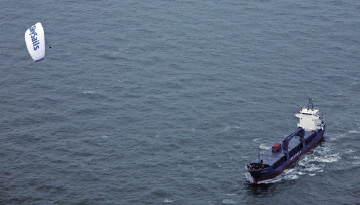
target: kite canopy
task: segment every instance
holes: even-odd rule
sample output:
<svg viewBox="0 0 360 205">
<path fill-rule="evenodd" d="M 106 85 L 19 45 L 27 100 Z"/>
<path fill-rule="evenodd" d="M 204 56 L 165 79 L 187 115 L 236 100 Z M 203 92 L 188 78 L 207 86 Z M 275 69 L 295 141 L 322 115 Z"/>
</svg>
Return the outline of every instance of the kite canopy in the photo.
<svg viewBox="0 0 360 205">
<path fill-rule="evenodd" d="M 44 30 L 41 23 L 39 22 L 38 22 L 25 32 L 25 40 L 27 47 L 28 51 L 35 62 L 42 60 L 45 56 L 45 41 Z"/>
</svg>

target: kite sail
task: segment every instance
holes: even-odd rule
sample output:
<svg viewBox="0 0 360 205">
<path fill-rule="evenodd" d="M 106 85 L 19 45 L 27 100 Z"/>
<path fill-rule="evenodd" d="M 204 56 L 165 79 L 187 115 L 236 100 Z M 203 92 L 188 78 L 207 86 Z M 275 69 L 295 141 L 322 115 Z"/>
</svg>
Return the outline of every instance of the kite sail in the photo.
<svg viewBox="0 0 360 205">
<path fill-rule="evenodd" d="M 25 40 L 27 47 L 28 51 L 35 62 L 37 62 L 45 58 L 45 41 L 44 30 L 41 23 L 39 22 L 38 22 L 25 32 Z"/>
</svg>

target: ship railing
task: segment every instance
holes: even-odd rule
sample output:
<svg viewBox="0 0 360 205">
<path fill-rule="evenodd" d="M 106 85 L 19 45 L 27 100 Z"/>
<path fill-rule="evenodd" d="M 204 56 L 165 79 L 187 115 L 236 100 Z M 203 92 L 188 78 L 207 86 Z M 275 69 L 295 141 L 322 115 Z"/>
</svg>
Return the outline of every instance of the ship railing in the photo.
<svg viewBox="0 0 360 205">
<path fill-rule="evenodd" d="M 248 164 L 247 166 L 249 171 L 250 170 L 264 170 L 269 169 L 270 166 L 267 164 L 256 163 L 251 163 L 250 165 Z"/>
</svg>

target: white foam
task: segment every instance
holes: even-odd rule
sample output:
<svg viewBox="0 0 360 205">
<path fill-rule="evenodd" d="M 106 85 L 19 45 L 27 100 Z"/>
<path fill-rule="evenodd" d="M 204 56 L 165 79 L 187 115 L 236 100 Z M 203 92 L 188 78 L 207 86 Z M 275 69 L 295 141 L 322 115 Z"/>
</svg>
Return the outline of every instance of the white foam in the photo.
<svg viewBox="0 0 360 205">
<path fill-rule="evenodd" d="M 349 133 L 348 132 L 346 133 L 339 134 L 341 133 L 337 134 L 334 135 L 336 136 L 330 136 L 329 139 L 331 141 L 335 141 L 339 139 L 341 139 L 345 137 L 347 137 L 345 136 Z"/>
<path fill-rule="evenodd" d="M 329 152 L 330 150 L 330 148 L 328 147 L 319 147 L 315 149 L 314 150 L 315 153 L 319 153 L 319 154 L 323 155 Z"/>
<path fill-rule="evenodd" d="M 328 163 L 337 162 L 341 157 L 339 153 L 331 154 L 330 153 L 331 151 L 329 147 L 319 147 L 314 150 L 314 154 L 312 155 L 306 155 L 306 157 L 304 159 L 305 162 L 324 162 Z"/>
<path fill-rule="evenodd" d="M 297 179 L 300 177 L 296 174 L 289 174 L 291 175 L 287 175 L 283 178 L 286 180 L 292 180 Z"/>
<path fill-rule="evenodd" d="M 240 129 L 240 127 L 238 126 L 227 126 L 220 132 L 226 132 L 232 129 Z"/>
<path fill-rule="evenodd" d="M 222 203 L 227 204 L 237 204 L 237 202 L 230 199 L 224 199 L 222 202 Z"/>
<path fill-rule="evenodd" d="M 94 94 L 96 92 L 94 91 L 83 91 L 83 94 Z"/>
<path fill-rule="evenodd" d="M 353 156 L 353 159 L 358 160 L 351 163 L 356 166 L 360 165 L 360 160 L 359 162 L 360 156 Z"/>
<path fill-rule="evenodd" d="M 336 162 L 340 159 L 342 158 L 340 157 L 339 153 L 336 154 L 326 155 L 322 157 L 317 157 L 313 158 L 316 160 L 314 161 L 320 162 L 324 162 L 329 163 Z"/>
<path fill-rule="evenodd" d="M 258 182 L 258 184 L 267 184 L 276 183 L 283 180 L 292 180 L 297 179 L 300 177 L 297 175 L 305 175 L 305 173 L 303 173 L 295 169 L 291 168 L 292 169 L 287 169 L 281 174 L 275 178 L 262 181 Z M 245 175 L 246 177 L 250 182 L 251 183 L 253 183 L 253 179 L 249 173 L 246 173 Z"/>
<path fill-rule="evenodd" d="M 258 147 L 263 150 L 267 150 L 270 149 L 270 146 L 263 144 L 262 144 Z"/>
<path fill-rule="evenodd" d="M 307 164 L 304 169 L 305 171 L 310 172 L 314 172 L 323 170 L 324 165 L 323 167 L 323 165 Z"/>
<path fill-rule="evenodd" d="M 299 161 L 299 163 L 297 164 L 301 165 L 294 168 L 299 172 L 299 176 L 301 172 L 306 174 L 310 176 L 314 176 L 317 174 L 315 173 L 323 172 L 324 170 L 325 164 L 323 163 L 331 163 L 339 161 L 341 157 L 339 153 L 336 153 L 332 154 L 331 151 L 330 147 L 317 147 L 313 152 L 312 154 L 305 155 L 303 159 Z M 350 151 L 351 153 L 351 150 L 347 150 Z"/>
<path fill-rule="evenodd" d="M 355 151 L 349 148 L 347 149 L 346 149 L 345 153 L 349 153 L 347 154 L 351 153 L 355 152 Z"/>
<path fill-rule="evenodd" d="M 280 174 L 282 175 L 275 177 L 277 178 L 271 179 L 270 179 L 258 182 L 260 184 L 266 184 L 275 183 L 281 181 L 283 178 L 283 174 Z"/>
<path fill-rule="evenodd" d="M 164 203 L 170 203 L 174 202 L 174 199 L 164 199 Z"/>
<path fill-rule="evenodd" d="M 227 131 L 231 129 L 231 126 L 226 126 L 223 131 Z"/>
<path fill-rule="evenodd" d="M 284 171 L 283 178 L 286 180 L 292 180 L 297 179 L 299 178 L 298 174 L 301 173 L 298 169 L 292 168 L 293 169 L 288 169 Z"/>
<path fill-rule="evenodd" d="M 259 138 L 255 138 L 254 137 L 253 142 L 257 142 L 261 139 Z"/>
<path fill-rule="evenodd" d="M 357 162 L 352 162 L 352 164 L 356 166 L 360 165 L 360 161 L 355 161 Z"/>
<path fill-rule="evenodd" d="M 356 130 L 353 130 L 349 131 L 349 133 L 353 133 L 357 134 L 360 133 L 360 131 Z"/>
<path fill-rule="evenodd" d="M 245 176 L 247 180 L 251 183 L 255 182 L 254 181 L 253 177 L 249 174 L 251 173 L 245 173 Z"/>
<path fill-rule="evenodd" d="M 300 171 L 296 174 L 301 175 L 305 175 L 305 173 Z"/>
</svg>

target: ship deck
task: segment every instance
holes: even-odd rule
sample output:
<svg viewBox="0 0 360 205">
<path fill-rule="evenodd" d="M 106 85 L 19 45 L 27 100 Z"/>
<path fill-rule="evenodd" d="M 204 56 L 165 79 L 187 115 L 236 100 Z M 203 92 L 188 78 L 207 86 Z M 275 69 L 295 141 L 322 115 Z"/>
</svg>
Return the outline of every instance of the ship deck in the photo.
<svg viewBox="0 0 360 205">
<path fill-rule="evenodd" d="M 282 157 L 284 156 L 282 148 L 279 148 L 281 149 L 277 152 L 272 152 L 272 150 L 271 149 L 266 151 L 266 152 L 260 154 L 260 160 L 263 160 L 262 164 L 266 164 L 270 166 L 272 165 Z M 294 136 L 289 142 L 288 146 L 288 150 L 290 151 L 297 146 L 300 142 L 299 136 Z M 305 131 L 304 139 L 306 140 L 309 137 L 313 134 L 313 132 Z M 258 159 L 252 162 L 254 163 L 258 163 Z M 278 143 L 282 144 L 282 142 L 280 142 Z"/>
</svg>

